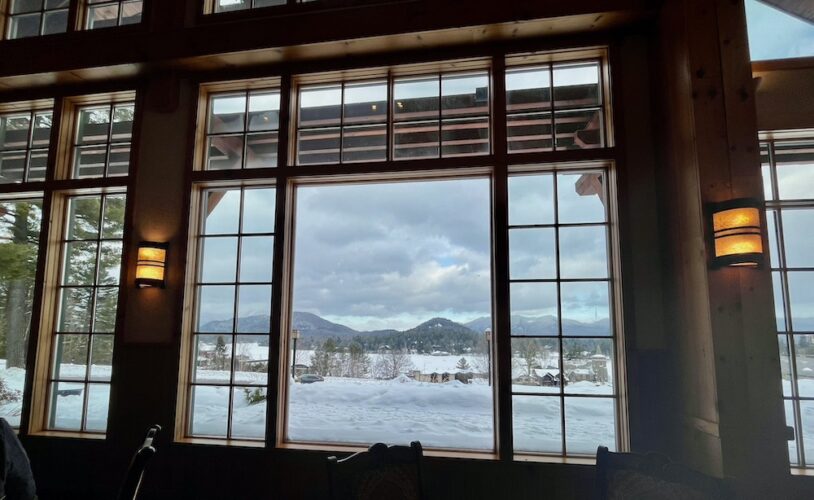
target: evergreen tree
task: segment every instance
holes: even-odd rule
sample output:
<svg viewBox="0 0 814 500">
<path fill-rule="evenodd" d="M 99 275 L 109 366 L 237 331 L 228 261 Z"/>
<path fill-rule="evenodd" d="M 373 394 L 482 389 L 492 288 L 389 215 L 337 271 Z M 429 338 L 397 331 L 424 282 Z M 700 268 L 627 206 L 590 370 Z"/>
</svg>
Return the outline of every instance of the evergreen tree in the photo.
<svg viewBox="0 0 814 500">
<path fill-rule="evenodd" d="M 465 357 L 461 357 L 457 363 L 456 368 L 460 370 L 468 370 L 471 368 L 468 362 Z"/>
<path fill-rule="evenodd" d="M 214 352 L 214 360 L 215 368 L 221 370 L 227 369 L 227 349 L 224 337 L 222 336 L 218 336 Z"/>
</svg>

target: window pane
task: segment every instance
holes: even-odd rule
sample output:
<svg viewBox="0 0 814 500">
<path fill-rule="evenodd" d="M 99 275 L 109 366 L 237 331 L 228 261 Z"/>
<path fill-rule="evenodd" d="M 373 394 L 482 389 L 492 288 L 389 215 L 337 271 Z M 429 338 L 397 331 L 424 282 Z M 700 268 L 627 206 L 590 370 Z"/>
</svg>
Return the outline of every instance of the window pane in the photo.
<svg viewBox="0 0 814 500">
<path fill-rule="evenodd" d="M 9 39 L 18 39 L 40 35 L 40 27 L 41 15 L 38 13 L 13 16 L 11 16 L 9 21 L 8 36 Z"/>
<path fill-rule="evenodd" d="M 788 442 L 790 465 L 798 465 L 799 461 L 798 454 L 797 441 L 799 433 L 799 429 L 797 429 L 794 420 L 794 402 L 789 400 L 784 400 L 784 404 L 786 420 L 786 425 L 794 430 L 795 439 L 789 440 Z"/>
<path fill-rule="evenodd" d="M 394 140 L 394 148 L 393 155 L 394 159 L 407 159 L 430 158 L 439 156 L 439 121 L 429 121 L 427 122 L 396 123 L 393 128 Z"/>
<path fill-rule="evenodd" d="M 55 343 L 55 357 L 54 378 L 61 380 L 84 380 L 87 374 L 87 364 L 89 344 L 89 335 L 68 335 L 57 335 Z"/>
<path fill-rule="evenodd" d="M 387 125 L 366 125 L 368 126 L 345 127 L 342 132 L 342 161 L 346 163 L 366 161 L 382 161 L 386 160 L 387 154 Z"/>
<path fill-rule="evenodd" d="M 93 432 L 102 432 L 106 431 L 110 393 L 110 384 L 103 384 L 95 383 L 87 385 L 88 395 L 88 405 L 85 425 L 87 430 Z"/>
<path fill-rule="evenodd" d="M 11 4 L 10 13 L 14 14 L 37 11 L 41 10 L 42 6 L 43 0 L 11 0 Z"/>
<path fill-rule="evenodd" d="M 517 69 L 510 69 L 506 71 L 506 96 L 508 113 L 548 110 L 551 106 L 551 99 L 550 70 L 548 66 Z"/>
<path fill-rule="evenodd" d="M 779 268 L 779 252 L 777 232 L 778 226 L 777 222 L 776 222 L 779 215 L 777 210 L 766 210 L 767 230 L 767 234 L 769 242 L 769 250 L 770 264 L 772 268 Z"/>
<path fill-rule="evenodd" d="M 26 155 L 25 151 L 20 151 L 18 152 L 0 152 L 0 183 L 13 183 L 22 182 L 24 177 L 26 160 Z"/>
<path fill-rule="evenodd" d="M 568 108 L 592 106 L 600 104 L 599 73 L 599 66 L 595 63 L 577 64 L 555 65 L 553 69 L 554 97 L 554 104 L 556 108 Z"/>
<path fill-rule="evenodd" d="M 442 156 L 446 157 L 459 156 L 465 156 L 483 154 L 488 154 L 490 149 L 489 136 L 489 117 L 482 118 L 474 118 L 442 120 Z"/>
<path fill-rule="evenodd" d="M 280 96 L 279 92 L 251 92 L 249 99 L 249 131 L 258 131 L 277 130 L 279 125 Z"/>
<path fill-rule="evenodd" d="M 265 436 L 266 418 L 266 387 L 234 387 L 232 412 L 233 411 L 231 435 L 232 438 L 257 439 L 263 439 Z"/>
<path fill-rule="evenodd" d="M 228 383 L 231 375 L 232 357 L 232 335 L 195 335 L 196 361 L 195 370 L 193 374 L 193 383 Z"/>
<path fill-rule="evenodd" d="M 218 134 L 244 131 L 244 126 L 246 107 L 246 97 L 243 95 L 220 95 L 210 98 L 210 105 L 209 126 L 208 130 L 210 134 Z"/>
<path fill-rule="evenodd" d="M 511 153 L 553 151 L 552 116 L 550 113 L 537 113 L 529 114 L 511 115 L 507 116 L 507 133 L 508 151 Z"/>
<path fill-rule="evenodd" d="M 77 142 L 79 144 L 98 143 L 107 142 L 110 128 L 110 107 L 107 106 L 99 108 L 84 108 L 79 111 L 78 123 Z"/>
<path fill-rule="evenodd" d="M 540 393 L 559 394 L 562 378 L 559 366 L 559 339 L 524 339 L 512 338 L 512 391 L 516 393 Z"/>
<path fill-rule="evenodd" d="M 57 383 L 52 383 L 51 406 L 50 428 L 66 430 L 81 430 L 85 386 L 81 383 L 73 383 L 59 382 Z"/>
<path fill-rule="evenodd" d="M 563 342 L 563 363 L 566 380 L 565 393 L 569 394 L 592 395 L 606 395 L 610 396 L 614 394 L 613 365 L 613 340 L 608 338 L 592 338 L 579 339 L 565 338 Z"/>
<path fill-rule="evenodd" d="M 101 243 L 98 275 L 96 285 L 117 285 L 119 281 L 121 269 L 122 241 L 106 241 Z"/>
<path fill-rule="evenodd" d="M 3 265 L 0 269 L 0 347 L 0 385 L 3 395 L 0 399 L 0 416 L 7 419 L 13 427 L 19 426 L 22 404 L 22 393 L 25 379 L 28 339 L 29 339 L 33 292 L 35 284 L 35 276 L 42 211 L 41 200 L 31 200 L 0 200 L 0 253 L 3 257 Z"/>
<path fill-rule="evenodd" d="M 814 252 L 811 251 L 814 247 L 814 241 L 811 237 L 811 228 L 814 228 L 814 210 L 810 209 L 789 209 L 782 212 L 784 240 L 785 248 L 786 266 L 791 268 L 798 267 L 814 267 Z M 814 197 L 814 192 L 809 196 Z"/>
<path fill-rule="evenodd" d="M 67 243 L 65 257 L 65 270 L 63 280 L 63 285 L 93 285 L 96 281 L 96 267 L 97 261 L 98 243 L 94 241 L 78 241 Z"/>
<path fill-rule="evenodd" d="M 511 335 L 558 335 L 559 329 L 557 303 L 557 283 L 510 283 L 511 309 Z"/>
<path fill-rule="evenodd" d="M 194 436 L 226 437 L 228 420 L 230 387 L 193 386 L 192 395 L 191 431 Z"/>
<path fill-rule="evenodd" d="M 410 78 L 396 79 L 394 83 L 393 94 L 394 105 L 393 112 L 395 121 L 438 119 L 439 115 L 439 102 L 440 84 L 438 76 L 427 78 Z"/>
<path fill-rule="evenodd" d="M 783 392 L 784 397 L 791 397 L 792 395 L 791 364 L 788 337 L 785 333 L 778 336 L 779 349 Z"/>
<path fill-rule="evenodd" d="M 596 279 L 606 278 L 608 274 L 608 263 L 606 233 L 606 226 L 596 226 L 560 227 L 559 234 L 560 276 L 565 279 L 587 278 Z"/>
<path fill-rule="evenodd" d="M 243 224 L 242 231 L 244 234 L 249 233 L 270 233 L 274 232 L 274 215 L 276 211 L 276 188 L 248 188 L 244 190 L 243 211 Z"/>
<path fill-rule="evenodd" d="M 554 199 L 553 174 L 539 174 L 534 175 L 513 176 L 508 179 L 509 199 L 509 225 L 554 224 Z"/>
<path fill-rule="evenodd" d="M 114 27 L 118 25 L 119 7 L 119 3 L 110 5 L 90 6 L 88 8 L 88 16 L 87 25 L 88 29 L 94 29 L 110 27 Z"/>
<path fill-rule="evenodd" d="M 198 308 L 198 323 L 197 331 L 202 332 L 232 332 L 233 330 L 235 287 L 231 285 L 212 285 L 199 287 Z"/>
<path fill-rule="evenodd" d="M 799 396 L 804 397 L 814 397 L 814 335 L 806 335 L 796 334 L 793 336 L 795 345 L 795 357 L 797 373 L 797 380 Z"/>
<path fill-rule="evenodd" d="M 597 446 L 606 446 L 612 451 L 616 451 L 615 422 L 615 401 L 610 398 L 601 398 L 565 397 L 566 445 L 568 454 L 581 454 L 595 456 Z"/>
<path fill-rule="evenodd" d="M 132 133 L 134 117 L 134 105 L 130 104 L 125 105 L 115 105 L 113 112 L 113 120 L 111 142 L 117 142 L 130 141 L 132 137 Z"/>
<path fill-rule="evenodd" d="M 338 163 L 340 159 L 340 152 L 341 132 L 340 128 L 322 128 L 314 129 L 300 130 L 298 134 L 298 158 L 297 163 L 301 165 L 309 164 L 332 163 Z"/>
<path fill-rule="evenodd" d="M 50 12 L 44 12 L 44 20 L 42 30 L 43 35 L 62 33 L 66 32 L 68 20 L 68 10 L 58 10 Z"/>
<path fill-rule="evenodd" d="M 543 396 L 513 396 L 512 400 L 513 420 L 513 434 L 514 450 L 524 452 L 562 454 L 562 446 L 561 405 L 559 397 Z"/>
<path fill-rule="evenodd" d="M 255 237 L 243 237 L 241 244 L 240 269 L 240 281 L 245 282 L 271 282 L 272 278 L 272 272 L 274 237 L 270 236 L 257 236 Z"/>
<path fill-rule="evenodd" d="M 239 189 L 234 189 L 230 190 L 212 190 L 207 193 L 205 201 L 204 214 L 205 219 L 204 234 L 210 235 L 217 234 L 236 234 L 239 230 L 239 225 L 241 194 Z"/>
<path fill-rule="evenodd" d="M 779 142 L 775 144 L 776 160 L 776 170 L 778 181 L 779 198 L 782 200 L 809 199 L 814 191 L 814 144 L 807 143 Z"/>
<path fill-rule="evenodd" d="M 113 344 L 114 340 L 113 335 L 93 335 L 91 342 L 91 364 L 89 377 L 91 380 L 104 381 L 110 381 L 111 377 L 113 349 Z"/>
<path fill-rule="evenodd" d="M 246 138 L 246 168 L 272 168 L 277 166 L 278 134 L 276 132 L 269 133 L 249 134 Z"/>
<path fill-rule="evenodd" d="M 489 115 L 489 82 L 487 73 L 471 74 L 443 76 L 441 80 L 442 104 L 442 114 L 444 118 L 477 115 Z"/>
<path fill-rule="evenodd" d="M 241 285 L 239 288 L 239 299 L 237 330 L 240 333 L 270 333 L 271 300 L 271 285 Z"/>
<path fill-rule="evenodd" d="M 205 283 L 217 283 L 221 282 L 232 283 L 236 281 L 238 237 L 207 237 L 203 241 L 201 272 L 200 282 Z"/>
<path fill-rule="evenodd" d="M 345 84 L 344 95 L 344 111 L 343 124 L 348 125 L 367 123 L 385 123 L 387 119 L 387 83 L 383 81 L 353 84 Z"/>
<path fill-rule="evenodd" d="M 595 336 L 611 336 L 608 290 L 608 282 L 565 282 L 561 284 L 562 330 L 563 335 Z"/>
<path fill-rule="evenodd" d="M 509 233 L 510 249 L 510 279 L 552 279 L 556 277 L 555 229 L 551 228 L 530 228 L 526 229 L 511 229 Z"/>
<path fill-rule="evenodd" d="M 68 235 L 68 239 L 74 239 L 81 240 L 97 238 L 99 233 L 99 221 L 101 209 L 101 199 L 97 196 L 91 197 L 78 197 L 69 199 L 69 211 L 68 222 L 69 226 Z"/>
<path fill-rule="evenodd" d="M 0 150 L 24 150 L 28 146 L 31 120 L 29 113 L 19 115 L 8 115 L 0 116 Z"/>
<path fill-rule="evenodd" d="M 341 123 L 342 105 L 342 90 L 341 86 L 329 86 L 327 87 L 319 86 L 317 87 L 305 87 L 300 89 L 299 100 L 299 127 L 320 127 L 339 126 Z"/>
<path fill-rule="evenodd" d="M 799 401 L 800 409 L 802 433 L 805 457 L 814 457 L 814 401 Z M 807 458 L 807 464 L 809 459 Z"/>
<path fill-rule="evenodd" d="M 93 288 L 63 288 L 60 309 L 59 331 L 66 332 L 90 332 L 91 313 L 92 311 L 91 303 L 93 292 Z"/>
<path fill-rule="evenodd" d="M 588 110 L 586 111 L 556 112 L 554 118 L 556 141 L 556 150 L 590 149 L 604 147 L 603 119 L 601 110 Z"/>
<path fill-rule="evenodd" d="M 104 287 L 97 289 L 96 300 L 96 305 L 94 321 L 94 332 L 112 333 L 115 331 L 118 294 L 118 287 Z"/>
<path fill-rule="evenodd" d="M 139 23 L 141 20 L 143 8 L 143 2 L 140 0 L 135 1 L 123 2 L 121 7 L 122 11 L 120 25 L 127 25 Z"/>
<path fill-rule="evenodd" d="M 770 161 L 769 150 L 768 146 L 765 144 L 761 144 L 760 150 L 761 162 L 761 169 L 763 181 L 764 193 L 765 200 L 774 200 L 773 181 Z"/>
<path fill-rule="evenodd" d="M 29 156 L 28 173 L 27 181 L 41 181 L 45 180 L 46 175 L 48 152 L 47 150 L 35 150 L 30 152 Z M 0 152 L 0 161 L 1 163 L 3 154 Z"/>
<path fill-rule="evenodd" d="M 788 285 L 789 289 L 792 325 L 795 331 L 802 332 L 814 332 L 814 272 L 788 272 Z"/>
<path fill-rule="evenodd" d="M 208 138 L 207 159 L 207 170 L 219 170 L 238 169 L 242 168 L 244 144 L 245 139 L 243 135 L 228 135 L 224 136 L 216 136 Z"/>
<path fill-rule="evenodd" d="M 559 209 L 559 223 L 580 223 L 605 222 L 606 218 L 604 176 L 601 172 L 581 172 L 577 173 L 561 173 L 557 175 L 557 190 Z"/>
<path fill-rule="evenodd" d="M 74 178 L 99 177 L 104 176 L 107 159 L 108 146 L 104 145 L 99 145 L 95 146 L 76 147 L 74 171 Z"/>
<path fill-rule="evenodd" d="M 124 215 L 126 204 L 126 199 L 125 195 L 107 195 L 105 198 L 105 206 L 104 210 L 102 238 L 108 239 L 115 238 L 123 238 Z"/>
<path fill-rule="evenodd" d="M 215 12 L 225 12 L 229 11 L 246 9 L 250 7 L 250 0 L 217 0 L 215 7 Z"/>
<path fill-rule="evenodd" d="M 257 8 L 269 6 L 280 5 L 285 5 L 287 0 L 253 0 L 253 8 Z"/>
<path fill-rule="evenodd" d="M 269 341 L 268 336 L 246 335 L 248 336 L 237 336 L 236 342 L 235 367 L 234 379 L 235 383 L 242 384 L 249 386 L 267 385 L 268 381 Z M 248 403 L 256 403 L 256 400 L 252 400 Z"/>
<path fill-rule="evenodd" d="M 780 332 L 788 331 L 786 320 L 785 309 L 784 311 L 785 304 L 783 294 L 783 285 L 781 279 L 781 274 L 778 272 L 772 272 L 773 291 L 774 299 L 775 313 L 777 324 L 777 330 Z"/>
<path fill-rule="evenodd" d="M 345 185 L 302 186 L 297 188 L 297 219 L 293 279 L 293 327 L 299 330 L 297 357 L 290 351 L 287 365 L 297 365 L 288 389 L 288 439 L 296 441 L 320 441 L 365 444 L 380 441 L 402 444 L 418 438 L 425 446 L 489 450 L 494 448 L 493 389 L 488 383 L 489 357 L 483 330 L 491 325 L 491 266 L 490 181 L 484 178 Z"/>
</svg>

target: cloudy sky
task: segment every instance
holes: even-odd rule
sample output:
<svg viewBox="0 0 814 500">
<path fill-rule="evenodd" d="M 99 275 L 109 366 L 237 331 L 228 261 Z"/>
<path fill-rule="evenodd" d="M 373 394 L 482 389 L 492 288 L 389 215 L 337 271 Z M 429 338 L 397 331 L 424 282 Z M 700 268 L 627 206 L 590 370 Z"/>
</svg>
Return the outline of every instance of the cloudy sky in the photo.
<svg viewBox="0 0 814 500">
<path fill-rule="evenodd" d="M 294 310 L 312 312 L 325 318 L 361 330 L 390 328 L 407 329 L 438 315 L 461 323 L 491 314 L 490 184 L 486 178 L 442 181 L 300 187 L 297 194 L 296 237 L 294 283 Z M 561 229 L 561 272 L 564 278 L 607 278 L 605 226 L 596 226 Z M 512 277 L 520 279 L 554 278 L 556 274 L 555 238 L 553 229 L 521 228 L 510 230 Z M 554 222 L 553 175 L 517 177 L 510 186 L 512 224 L 546 224 Z M 588 322 L 608 317 L 607 283 L 599 281 L 592 283 L 569 284 L 563 288 L 564 316 Z M 580 175 L 560 175 L 560 211 L 567 211 L 570 222 L 604 222 L 604 207 L 596 196 L 581 197 L 575 193 L 574 184 Z M 514 285 L 513 313 L 534 316 L 556 313 L 556 289 L 547 284 Z"/>
<path fill-rule="evenodd" d="M 746 7 L 750 49 L 752 60 L 759 60 L 814 56 L 814 25 L 784 13 L 757 0 L 745 0 Z"/>
</svg>

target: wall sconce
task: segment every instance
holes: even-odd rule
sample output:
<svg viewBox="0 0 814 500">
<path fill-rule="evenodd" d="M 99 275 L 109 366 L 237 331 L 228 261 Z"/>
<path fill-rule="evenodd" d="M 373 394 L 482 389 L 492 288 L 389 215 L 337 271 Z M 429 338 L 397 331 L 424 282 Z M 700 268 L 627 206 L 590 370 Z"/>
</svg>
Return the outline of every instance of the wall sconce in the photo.
<svg viewBox="0 0 814 500">
<path fill-rule="evenodd" d="M 168 247 L 168 243 L 146 242 L 141 242 L 138 246 L 137 266 L 135 283 L 138 288 L 155 287 L 165 288 L 165 281 L 166 255 Z"/>
<path fill-rule="evenodd" d="M 757 267 L 763 263 L 763 247 L 761 229 L 761 213 L 762 205 L 758 200 L 749 198 L 742 198 L 711 205 L 712 230 L 714 251 L 713 267 L 734 266 Z"/>
</svg>

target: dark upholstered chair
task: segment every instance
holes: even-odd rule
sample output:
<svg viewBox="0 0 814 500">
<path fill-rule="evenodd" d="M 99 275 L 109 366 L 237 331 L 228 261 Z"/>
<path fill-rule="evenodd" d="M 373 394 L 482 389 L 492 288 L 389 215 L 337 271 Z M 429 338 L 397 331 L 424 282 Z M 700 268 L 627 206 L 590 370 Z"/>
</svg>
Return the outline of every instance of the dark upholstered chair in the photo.
<svg viewBox="0 0 814 500">
<path fill-rule="evenodd" d="M 734 498 L 725 481 L 699 473 L 658 454 L 612 453 L 605 447 L 598 447 L 596 461 L 597 469 L 597 499 L 602 500 L 648 499 L 653 500 L 726 500 Z"/>
<path fill-rule="evenodd" d="M 153 446 L 153 440 L 161 429 L 160 425 L 153 425 L 149 429 L 142 445 L 137 451 L 132 459 L 118 495 L 118 500 L 136 500 L 146 467 L 151 458 L 155 455 L 156 450 Z"/>
<path fill-rule="evenodd" d="M 425 499 L 422 481 L 422 463 L 423 453 L 421 445 L 418 441 L 413 441 L 410 446 L 388 446 L 382 443 L 373 444 L 367 451 L 357 453 L 340 460 L 333 456 L 328 458 L 328 468 L 331 496 L 332 500 L 421 500 Z"/>
</svg>

